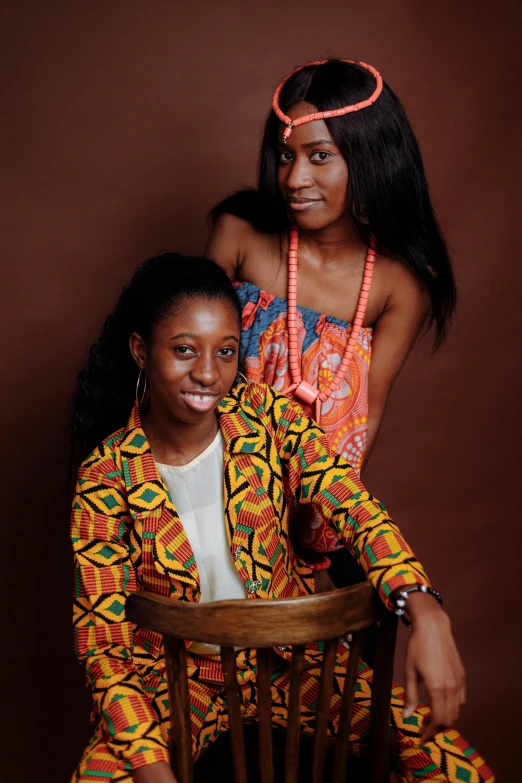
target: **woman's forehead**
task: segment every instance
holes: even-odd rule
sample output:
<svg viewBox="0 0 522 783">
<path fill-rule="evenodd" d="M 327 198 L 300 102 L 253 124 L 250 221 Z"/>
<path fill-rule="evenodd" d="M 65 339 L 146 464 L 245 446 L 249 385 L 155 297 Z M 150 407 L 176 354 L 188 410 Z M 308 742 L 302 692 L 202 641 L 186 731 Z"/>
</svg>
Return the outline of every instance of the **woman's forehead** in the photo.
<svg viewBox="0 0 522 783">
<path fill-rule="evenodd" d="M 219 298 L 210 298 L 199 296 L 187 296 L 176 303 L 172 309 L 158 325 L 162 330 L 183 329 L 192 331 L 196 330 L 207 332 L 218 329 L 222 325 L 233 325 L 234 333 L 239 332 L 240 326 L 238 320 L 238 314 L 232 303 L 227 300 Z"/>
<path fill-rule="evenodd" d="M 335 144 L 327 125 L 323 119 L 309 122 L 294 128 L 291 136 L 286 145 L 289 149 L 293 146 L 299 146 L 310 145 L 327 142 Z M 293 120 L 305 115 L 315 110 L 315 107 L 305 102 L 300 102 L 292 106 L 288 111 L 288 116 Z M 281 122 L 278 134 L 278 144 L 284 144 L 283 135 L 285 127 Z"/>
</svg>

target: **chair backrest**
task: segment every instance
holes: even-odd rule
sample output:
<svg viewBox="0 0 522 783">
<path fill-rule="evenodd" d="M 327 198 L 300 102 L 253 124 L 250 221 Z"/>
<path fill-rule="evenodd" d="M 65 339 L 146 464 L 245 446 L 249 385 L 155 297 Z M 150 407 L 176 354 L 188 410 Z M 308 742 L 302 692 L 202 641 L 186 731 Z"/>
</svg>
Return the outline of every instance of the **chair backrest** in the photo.
<svg viewBox="0 0 522 783">
<path fill-rule="evenodd" d="M 261 783 L 273 783 L 270 668 L 271 647 L 279 646 L 292 647 L 285 769 L 285 783 L 298 783 L 301 684 L 306 643 L 318 641 L 324 642 L 315 731 L 312 778 L 314 783 L 323 782 L 328 720 L 338 639 L 348 633 L 352 634 L 339 722 L 333 777 L 334 783 L 345 783 L 350 729 L 357 676 L 365 629 L 379 622 L 372 691 L 369 748 L 371 783 L 389 781 L 391 748 L 390 709 L 397 617 L 385 609 L 368 582 L 341 590 L 293 599 L 271 600 L 235 600 L 212 603 L 175 602 L 148 592 L 129 596 L 126 609 L 128 620 L 163 635 L 171 710 L 171 734 L 174 746 L 173 768 L 179 783 L 192 783 L 191 727 L 185 640 L 220 645 L 227 701 L 235 783 L 247 783 L 246 761 L 244 749 L 240 692 L 237 678 L 235 648 L 248 647 L 257 648 L 258 723 Z"/>
</svg>

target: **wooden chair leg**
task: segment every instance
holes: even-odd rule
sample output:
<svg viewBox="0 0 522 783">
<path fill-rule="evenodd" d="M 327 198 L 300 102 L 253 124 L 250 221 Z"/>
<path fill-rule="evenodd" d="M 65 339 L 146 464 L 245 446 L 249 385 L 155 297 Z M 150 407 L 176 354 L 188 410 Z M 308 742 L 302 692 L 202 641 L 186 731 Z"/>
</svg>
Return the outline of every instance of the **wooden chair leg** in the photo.
<svg viewBox="0 0 522 783">
<path fill-rule="evenodd" d="M 352 634 L 348 663 L 346 673 L 338 727 L 333 776 L 333 783 L 345 783 L 346 778 L 349 738 L 350 734 L 353 710 L 354 694 L 364 639 L 364 632 L 357 632 Z"/>
<path fill-rule="evenodd" d="M 300 723 L 301 689 L 302 677 L 304 666 L 305 645 L 295 645 L 293 647 L 290 680 L 289 701 L 286 741 L 285 778 L 286 783 L 297 783 L 298 779 L 299 761 Z"/>
<path fill-rule="evenodd" d="M 390 765 L 392 772 L 398 772 L 399 752 L 399 739 L 397 730 L 394 728 L 392 728 L 390 734 Z"/>
<path fill-rule="evenodd" d="M 272 710 L 272 704 L 270 674 L 270 664 L 271 648 L 257 648 L 257 677 L 258 711 L 259 755 L 261 778 L 261 783 L 273 783 L 274 779 L 273 765 L 272 726 L 271 716 Z"/>
<path fill-rule="evenodd" d="M 390 776 L 391 731 L 390 726 L 391 698 L 397 625 L 398 618 L 394 613 L 383 610 L 379 625 L 378 637 L 373 676 L 370 717 L 370 783 L 388 783 Z"/>
<path fill-rule="evenodd" d="M 318 702 L 316 716 L 316 725 L 314 739 L 314 746 L 312 776 L 313 783 L 323 783 L 327 733 L 335 665 L 338 642 L 337 638 L 324 642 L 324 648 Z"/>
<path fill-rule="evenodd" d="M 184 641 L 173 637 L 164 637 L 165 660 L 171 713 L 171 745 L 173 750 L 172 757 L 172 768 L 179 783 L 193 783 L 192 743 L 189 692 L 187 674 L 186 650 Z"/>
<path fill-rule="evenodd" d="M 247 777 L 243 730 L 241 711 L 241 694 L 237 678 L 236 655 L 233 647 L 221 647 L 221 659 L 224 676 L 228 715 L 230 727 L 230 735 L 233 758 L 234 773 L 235 783 L 247 783 Z"/>
</svg>

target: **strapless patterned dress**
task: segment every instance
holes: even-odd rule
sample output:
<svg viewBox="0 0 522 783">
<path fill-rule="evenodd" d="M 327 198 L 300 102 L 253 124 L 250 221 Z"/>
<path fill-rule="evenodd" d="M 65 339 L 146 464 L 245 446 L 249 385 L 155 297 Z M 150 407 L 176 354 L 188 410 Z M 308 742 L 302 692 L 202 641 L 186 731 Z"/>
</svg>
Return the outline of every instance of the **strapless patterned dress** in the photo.
<svg viewBox="0 0 522 783">
<path fill-rule="evenodd" d="M 289 365 L 287 313 L 287 301 L 269 293 L 248 282 L 236 283 L 236 289 L 242 305 L 242 326 L 241 351 L 248 380 L 267 383 L 281 392 L 292 384 Z M 361 469 L 367 443 L 368 409 L 368 382 L 373 331 L 371 327 L 363 327 L 360 332 L 348 371 L 340 386 L 321 406 L 321 426 L 327 435 L 333 449 L 346 458 L 359 473 Z M 301 372 L 303 380 L 322 390 L 330 383 L 342 360 L 351 329 L 349 323 L 298 305 L 297 312 L 299 353 L 301 357 Z M 339 541 L 317 514 L 302 538 L 303 544 L 318 551 L 331 551 L 339 547 Z M 303 403 L 305 413 L 313 418 L 314 409 Z"/>
</svg>

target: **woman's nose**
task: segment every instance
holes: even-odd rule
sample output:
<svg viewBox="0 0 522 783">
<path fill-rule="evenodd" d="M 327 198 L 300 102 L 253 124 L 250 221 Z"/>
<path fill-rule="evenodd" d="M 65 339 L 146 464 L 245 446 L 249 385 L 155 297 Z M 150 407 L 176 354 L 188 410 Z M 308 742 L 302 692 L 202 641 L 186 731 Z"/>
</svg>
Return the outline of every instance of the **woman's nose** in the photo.
<svg viewBox="0 0 522 783">
<path fill-rule="evenodd" d="M 296 159 L 291 165 L 287 180 L 287 188 L 292 191 L 297 191 L 301 189 L 308 188 L 313 185 L 313 179 L 310 170 L 308 161 Z"/>
<path fill-rule="evenodd" d="M 198 360 L 192 368 L 191 375 L 193 380 L 205 386 L 210 386 L 218 380 L 219 376 L 217 362 L 214 356 L 201 354 Z"/>
</svg>

